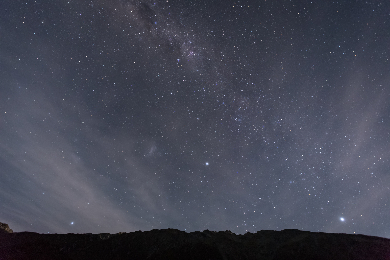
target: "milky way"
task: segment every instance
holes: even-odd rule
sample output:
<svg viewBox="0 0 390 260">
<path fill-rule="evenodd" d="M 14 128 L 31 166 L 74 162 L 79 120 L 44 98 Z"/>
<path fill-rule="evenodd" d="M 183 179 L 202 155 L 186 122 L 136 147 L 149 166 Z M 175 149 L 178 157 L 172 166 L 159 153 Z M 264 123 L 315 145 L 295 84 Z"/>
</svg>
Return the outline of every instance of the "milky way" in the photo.
<svg viewBox="0 0 390 260">
<path fill-rule="evenodd" d="M 230 230 L 236 234 L 267 229 L 278 230 L 289 228 L 312 231 L 354 233 L 390 237 L 387 219 L 389 212 L 389 93 L 388 3 L 323 3 L 279 1 L 248 2 L 218 1 L 71 1 L 60 3 L 49 3 L 36 1 L 18 2 L 6 0 L 0 22 L 1 34 L 0 141 L 0 221 L 8 223 L 14 231 L 31 231 L 43 233 L 123 232 L 168 228 L 184 230 Z"/>
</svg>

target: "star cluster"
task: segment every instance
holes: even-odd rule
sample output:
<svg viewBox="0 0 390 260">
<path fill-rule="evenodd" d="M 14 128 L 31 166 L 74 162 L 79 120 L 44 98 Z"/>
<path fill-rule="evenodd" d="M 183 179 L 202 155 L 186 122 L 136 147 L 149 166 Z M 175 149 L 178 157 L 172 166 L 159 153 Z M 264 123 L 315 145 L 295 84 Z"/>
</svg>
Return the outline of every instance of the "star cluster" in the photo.
<svg viewBox="0 0 390 260">
<path fill-rule="evenodd" d="M 236 234 L 266 229 L 279 230 L 289 228 L 314 231 L 353 233 L 390 237 L 390 227 L 387 221 L 390 194 L 389 157 L 389 49 L 387 40 L 390 36 L 388 4 L 384 2 L 358 2 L 236 1 L 70 1 L 50 3 L 43 1 L 7 1 L 2 11 L 0 53 L 2 83 L 0 89 L 0 172 L 3 180 L 0 184 L 0 219 L 16 231 L 93 233 L 175 228 L 186 231 L 203 230 L 230 230 Z"/>
</svg>

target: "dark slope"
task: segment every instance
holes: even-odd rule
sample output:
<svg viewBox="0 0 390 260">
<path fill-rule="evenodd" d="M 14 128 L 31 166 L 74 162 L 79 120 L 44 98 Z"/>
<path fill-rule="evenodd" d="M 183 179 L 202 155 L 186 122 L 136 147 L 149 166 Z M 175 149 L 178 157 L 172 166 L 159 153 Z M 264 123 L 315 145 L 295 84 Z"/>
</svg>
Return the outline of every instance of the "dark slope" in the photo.
<svg viewBox="0 0 390 260">
<path fill-rule="evenodd" d="M 390 259 L 390 239 L 361 235 L 322 233 L 316 233 L 294 230 L 272 231 L 260 231 L 254 234 L 236 235 L 229 231 L 221 232 L 204 231 L 188 233 L 173 229 L 140 232 L 112 234 L 39 234 L 30 232 L 10 233 L 0 233 L 0 259 L 148 259 L 344 259 Z"/>
</svg>

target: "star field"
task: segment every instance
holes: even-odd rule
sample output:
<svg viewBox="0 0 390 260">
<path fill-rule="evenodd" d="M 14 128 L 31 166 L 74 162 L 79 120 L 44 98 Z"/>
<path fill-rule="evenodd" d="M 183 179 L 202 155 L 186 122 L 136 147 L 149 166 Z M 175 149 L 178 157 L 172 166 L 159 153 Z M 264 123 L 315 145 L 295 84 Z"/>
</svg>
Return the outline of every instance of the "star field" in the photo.
<svg viewBox="0 0 390 260">
<path fill-rule="evenodd" d="M 238 234 L 267 229 L 277 230 L 286 229 L 373 235 L 389 238 L 390 188 L 389 162 L 390 150 L 390 80 L 389 71 L 390 7 L 388 2 L 341 1 L 337 2 L 286 1 L 144 1 L 126 0 L 104 1 L 6 1 L 0 15 L 0 137 L 0 219 L 17 232 L 28 230 L 41 233 L 111 233 L 170 228 L 187 231 L 204 230 L 229 230 Z"/>
</svg>

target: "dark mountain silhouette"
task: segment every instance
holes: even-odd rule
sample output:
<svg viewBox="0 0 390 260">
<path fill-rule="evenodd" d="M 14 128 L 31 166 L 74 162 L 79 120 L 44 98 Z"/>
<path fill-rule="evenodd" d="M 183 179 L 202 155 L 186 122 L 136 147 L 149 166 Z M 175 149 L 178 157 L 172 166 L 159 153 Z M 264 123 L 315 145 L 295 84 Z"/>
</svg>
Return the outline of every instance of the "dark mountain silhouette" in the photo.
<svg viewBox="0 0 390 260">
<path fill-rule="evenodd" d="M 141 232 L 110 234 L 42 234 L 30 232 L 13 232 L 8 227 L 8 231 L 0 232 L 0 259 L 119 259 L 252 259 L 330 259 L 335 260 L 340 259 L 370 259 L 381 260 L 390 259 L 390 240 L 378 237 L 337 233 L 320 233 L 287 229 L 280 231 L 263 230 L 256 233 L 248 233 L 244 235 L 237 235 L 229 231 L 215 232 L 206 230 L 202 232 L 194 232 L 188 233 L 174 229 L 156 230 Z"/>
</svg>

